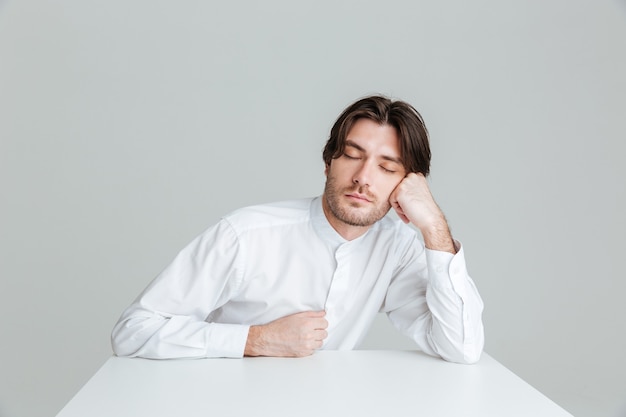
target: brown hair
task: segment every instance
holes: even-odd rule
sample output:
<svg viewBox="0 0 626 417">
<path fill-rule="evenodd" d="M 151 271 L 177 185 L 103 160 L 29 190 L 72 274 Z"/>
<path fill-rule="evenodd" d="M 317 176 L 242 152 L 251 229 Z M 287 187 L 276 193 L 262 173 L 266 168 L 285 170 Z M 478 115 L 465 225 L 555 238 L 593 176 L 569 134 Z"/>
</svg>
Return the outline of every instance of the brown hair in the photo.
<svg viewBox="0 0 626 417">
<path fill-rule="evenodd" d="M 426 177 L 429 173 L 431 154 L 429 145 L 428 132 L 421 116 L 414 107 L 403 101 L 395 101 L 383 96 L 371 96 L 360 99 L 345 109 L 332 127 L 329 138 L 323 151 L 323 160 L 328 167 L 333 159 L 338 158 L 344 152 L 346 137 L 357 119 L 366 118 L 383 125 L 389 125 L 395 128 L 399 139 L 401 156 L 404 167 L 407 172 L 423 173 Z"/>
</svg>

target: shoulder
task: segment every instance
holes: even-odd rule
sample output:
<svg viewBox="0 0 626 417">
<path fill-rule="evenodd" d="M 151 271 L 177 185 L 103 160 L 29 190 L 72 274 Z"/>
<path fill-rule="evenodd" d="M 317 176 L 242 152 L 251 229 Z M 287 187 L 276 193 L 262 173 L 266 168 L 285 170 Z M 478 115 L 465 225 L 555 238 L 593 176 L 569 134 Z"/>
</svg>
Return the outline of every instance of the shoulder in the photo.
<svg viewBox="0 0 626 417">
<path fill-rule="evenodd" d="M 264 204 L 255 205 L 238 209 L 223 217 L 223 221 L 227 222 L 239 233 L 255 229 L 262 229 L 272 227 L 309 222 L 310 216 L 310 210 L 313 198 L 307 198 L 303 199 L 296 199 Z"/>
</svg>

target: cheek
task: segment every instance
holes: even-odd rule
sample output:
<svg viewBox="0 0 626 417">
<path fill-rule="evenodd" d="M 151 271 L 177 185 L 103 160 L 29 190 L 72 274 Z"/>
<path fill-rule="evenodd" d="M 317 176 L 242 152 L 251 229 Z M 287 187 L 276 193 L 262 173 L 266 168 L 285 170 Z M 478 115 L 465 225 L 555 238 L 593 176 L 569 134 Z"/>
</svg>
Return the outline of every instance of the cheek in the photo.
<svg viewBox="0 0 626 417">
<path fill-rule="evenodd" d="M 351 182 L 354 177 L 355 173 L 354 168 L 346 164 L 339 163 L 338 164 L 336 160 L 331 167 L 326 167 L 326 173 L 327 177 L 330 176 L 342 182 Z"/>
<path fill-rule="evenodd" d="M 385 181 L 384 180 L 384 185 L 383 189 L 381 189 L 385 195 L 386 198 L 388 199 L 392 193 L 401 182 L 402 182 L 403 178 L 399 177 L 398 178 L 394 177 L 395 178 L 390 178 Z"/>
</svg>

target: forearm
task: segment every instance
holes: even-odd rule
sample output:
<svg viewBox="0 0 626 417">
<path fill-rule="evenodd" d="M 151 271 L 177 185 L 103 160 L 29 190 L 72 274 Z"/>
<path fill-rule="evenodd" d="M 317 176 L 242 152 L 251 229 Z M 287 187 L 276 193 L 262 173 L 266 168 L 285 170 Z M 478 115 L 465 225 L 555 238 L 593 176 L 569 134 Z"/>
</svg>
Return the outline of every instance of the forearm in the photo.
<svg viewBox="0 0 626 417">
<path fill-rule="evenodd" d="M 455 248 L 454 241 L 445 218 L 442 213 L 441 216 L 420 229 L 424 240 L 425 248 L 432 250 L 446 252 L 453 254 L 457 254 L 457 249 Z"/>
<path fill-rule="evenodd" d="M 427 332 L 426 342 L 434 353 L 446 360 L 452 362 L 469 364 L 477 362 L 482 352 L 484 343 L 483 328 L 480 313 L 483 307 L 478 298 L 468 297 L 461 301 L 458 296 L 448 289 L 430 289 L 427 297 L 430 311 L 426 326 Z"/>
<path fill-rule="evenodd" d="M 478 360 L 482 351 L 484 343 L 484 333 L 482 321 L 483 302 L 472 280 L 467 272 L 462 247 L 459 253 L 450 259 L 450 255 L 436 251 L 426 251 L 429 273 L 429 285 L 426 295 L 426 300 L 430 314 L 430 328 L 429 341 L 436 352 L 446 359 L 454 362 L 471 363 Z"/>
<path fill-rule="evenodd" d="M 187 316 L 173 316 L 167 317 L 154 313 L 138 312 L 129 314 L 122 318 L 114 328 L 111 337 L 113 351 L 119 356 L 141 357 L 155 359 L 217 357 L 242 357 L 248 332 L 248 326 L 227 324 L 209 323 Z"/>
<path fill-rule="evenodd" d="M 182 250 L 173 260 L 124 312 L 112 332 L 112 348 L 119 356 L 135 356 L 154 358 L 242 357 L 249 326 L 209 323 L 204 320 L 219 306 L 223 305 L 238 289 L 241 282 L 238 260 L 239 247 L 236 233 L 227 222 L 223 221 L 201 234 Z"/>
<path fill-rule="evenodd" d="M 484 343 L 483 328 L 481 316 L 483 304 L 474 284 L 466 270 L 463 249 L 459 242 L 454 242 L 459 252 L 455 255 L 446 252 L 427 250 L 423 251 L 406 267 L 389 288 L 384 308 L 390 319 L 400 331 L 413 339 L 421 350 L 429 354 L 441 357 L 448 361 L 464 363 L 472 363 L 479 359 Z"/>
</svg>

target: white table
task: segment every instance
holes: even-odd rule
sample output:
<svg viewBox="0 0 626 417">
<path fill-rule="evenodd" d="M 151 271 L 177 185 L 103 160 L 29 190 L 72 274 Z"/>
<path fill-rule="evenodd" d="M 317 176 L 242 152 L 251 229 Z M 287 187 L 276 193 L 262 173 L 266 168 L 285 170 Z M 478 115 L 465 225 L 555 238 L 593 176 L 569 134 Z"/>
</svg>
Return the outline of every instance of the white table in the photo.
<svg viewBox="0 0 626 417">
<path fill-rule="evenodd" d="M 504 417 L 547 417 L 572 416 L 486 354 L 475 366 L 454 364 L 413 351 L 321 351 L 307 358 L 270 358 L 167 360 L 160 361 L 111 357 L 56 417 L 148 417 L 240 416 L 324 416 L 351 416 Z"/>
</svg>

